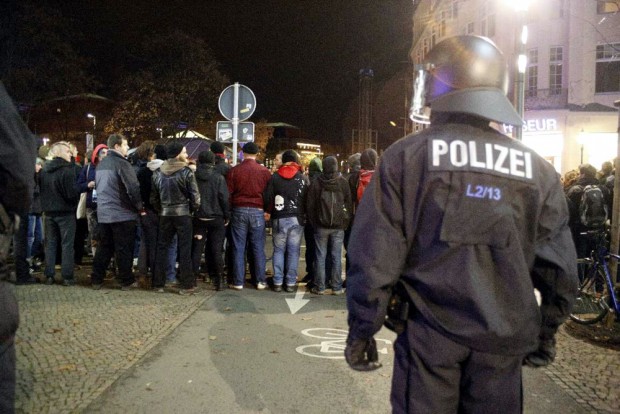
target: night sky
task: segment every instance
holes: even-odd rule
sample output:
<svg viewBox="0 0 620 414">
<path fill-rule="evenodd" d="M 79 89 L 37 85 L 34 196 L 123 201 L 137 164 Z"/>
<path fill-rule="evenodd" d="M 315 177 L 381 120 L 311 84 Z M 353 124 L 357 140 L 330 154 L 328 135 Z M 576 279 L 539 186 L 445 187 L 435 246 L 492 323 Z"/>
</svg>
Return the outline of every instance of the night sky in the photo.
<svg viewBox="0 0 620 414">
<path fill-rule="evenodd" d="M 374 70 L 376 82 L 389 78 L 407 61 L 411 38 L 412 0 L 406 0 L 205 0 L 201 1 L 181 0 L 156 1 L 152 0 L 66 0 L 61 3 L 62 11 L 87 26 L 87 51 L 96 59 L 99 76 L 103 81 L 102 94 L 106 93 L 107 84 L 113 82 L 118 59 L 124 59 L 128 53 L 125 46 L 126 40 L 173 27 L 183 27 L 187 32 L 205 39 L 231 82 L 238 82 L 252 88 L 257 98 L 257 109 L 251 121 L 264 118 L 271 122 L 286 122 L 299 126 L 313 138 L 335 140 L 342 136 L 341 121 L 349 103 L 358 93 L 358 73 L 361 68 L 370 67 Z"/>
</svg>

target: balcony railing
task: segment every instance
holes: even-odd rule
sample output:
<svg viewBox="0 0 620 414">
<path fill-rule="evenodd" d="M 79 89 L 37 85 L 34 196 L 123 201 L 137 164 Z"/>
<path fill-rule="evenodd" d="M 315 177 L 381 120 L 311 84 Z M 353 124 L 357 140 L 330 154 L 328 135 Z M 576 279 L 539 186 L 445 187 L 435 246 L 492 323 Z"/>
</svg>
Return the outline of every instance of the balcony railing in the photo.
<svg viewBox="0 0 620 414">
<path fill-rule="evenodd" d="M 537 89 L 525 90 L 525 110 L 556 109 L 565 108 L 568 103 L 568 90 L 565 88 L 559 88 L 555 89 Z"/>
</svg>

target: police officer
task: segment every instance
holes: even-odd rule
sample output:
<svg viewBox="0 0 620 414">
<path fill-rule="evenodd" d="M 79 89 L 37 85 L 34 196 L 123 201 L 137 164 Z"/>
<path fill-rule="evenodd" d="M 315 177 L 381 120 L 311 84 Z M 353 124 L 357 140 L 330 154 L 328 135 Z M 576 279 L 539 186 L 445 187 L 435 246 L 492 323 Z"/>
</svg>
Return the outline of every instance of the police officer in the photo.
<svg viewBox="0 0 620 414">
<path fill-rule="evenodd" d="M 473 36 L 455 36 L 438 43 L 418 69 L 411 118 L 428 122 L 426 106 L 430 104 L 431 127 L 398 141 L 386 150 L 357 212 L 349 247 L 351 265 L 347 281 L 349 335 L 345 355 L 351 368 L 364 371 L 380 368 L 373 336 L 383 325 L 392 291 L 400 291 L 400 301 L 408 305 L 396 344 L 391 400 L 394 413 L 521 413 L 521 365 L 543 366 L 554 360 L 556 330 L 569 314 L 577 292 L 576 255 L 568 224 L 568 212 L 558 175 L 547 161 L 525 146 L 491 128 L 490 122 L 519 125 L 523 122 L 506 98 L 508 80 L 506 63 L 500 51 L 489 39 Z M 542 304 L 538 305 L 534 289 L 541 292 Z"/>
<path fill-rule="evenodd" d="M 29 211 L 34 185 L 34 172 L 36 148 L 34 138 L 26 127 L 0 81 L 0 413 L 14 413 L 14 407 L 16 370 L 16 360 L 14 339 L 19 320 L 17 303 L 12 287 L 7 283 L 8 273 L 6 262 L 12 233 L 19 227 L 18 217 Z"/>
</svg>

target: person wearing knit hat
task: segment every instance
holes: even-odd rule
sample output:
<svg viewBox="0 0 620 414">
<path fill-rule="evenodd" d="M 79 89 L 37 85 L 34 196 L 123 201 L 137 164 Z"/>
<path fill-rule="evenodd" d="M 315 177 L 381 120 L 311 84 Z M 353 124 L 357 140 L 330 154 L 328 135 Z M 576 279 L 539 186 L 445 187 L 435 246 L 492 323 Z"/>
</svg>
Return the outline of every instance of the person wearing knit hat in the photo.
<svg viewBox="0 0 620 414">
<path fill-rule="evenodd" d="M 210 147 L 210 151 L 214 153 L 216 157 L 215 160 L 215 170 L 221 174 L 222 176 L 226 177 L 227 174 L 231 167 L 227 162 L 225 151 L 225 146 L 220 142 L 215 142 L 211 143 Z M 229 264 L 232 265 L 232 263 Z"/>
<path fill-rule="evenodd" d="M 211 151 L 203 151 L 199 153 L 197 169 L 195 175 L 200 194 L 201 206 L 194 214 L 193 228 L 192 261 L 194 274 L 198 276 L 200 272 L 201 257 L 204 251 L 209 276 L 216 290 L 223 290 L 227 284 L 223 274 L 224 264 L 222 254 L 224 240 L 226 232 L 226 225 L 229 219 L 229 206 L 228 202 L 229 194 L 224 177 L 215 170 L 215 161 L 216 155 Z"/>
<path fill-rule="evenodd" d="M 266 259 L 264 250 L 265 236 L 265 220 L 268 219 L 263 209 L 263 193 L 271 176 L 271 172 L 255 160 L 259 149 L 254 143 L 249 142 L 244 145 L 244 160 L 229 171 L 226 178 L 229 193 L 232 212 L 231 221 L 231 233 L 233 254 L 232 287 L 237 290 L 243 289 L 245 280 L 245 262 L 246 244 L 252 249 L 254 273 L 257 289 L 264 290 L 267 286 L 265 276 L 265 269 Z"/>
<path fill-rule="evenodd" d="M 150 200 L 152 205 L 159 214 L 159 226 L 155 270 L 153 280 L 153 288 L 159 292 L 163 292 L 166 281 L 166 270 L 171 264 L 167 253 L 176 234 L 179 253 L 179 279 L 180 287 L 179 294 L 184 295 L 194 294 L 195 288 L 195 281 L 192 269 L 191 255 L 192 245 L 192 212 L 199 209 L 201 200 L 194 174 L 188 166 L 187 150 L 179 140 L 173 140 L 165 146 L 168 158 L 153 174 Z"/>
<path fill-rule="evenodd" d="M 173 159 L 177 157 L 183 150 L 185 147 L 180 141 L 176 140 L 173 140 L 166 144 L 166 149 L 167 159 Z"/>
<path fill-rule="evenodd" d="M 273 234 L 273 289 L 277 292 L 281 291 L 283 287 L 286 292 L 293 292 L 297 283 L 297 271 L 300 253 L 305 217 L 305 198 L 309 183 L 308 177 L 303 174 L 302 169 L 298 162 L 299 157 L 295 151 L 287 150 L 282 153 L 282 165 L 272 176 L 263 194 L 264 208 L 272 222 Z"/>
<path fill-rule="evenodd" d="M 243 147 L 243 153 L 246 154 L 254 155 L 258 154 L 259 150 L 258 146 L 252 142 L 247 142 Z"/>
</svg>

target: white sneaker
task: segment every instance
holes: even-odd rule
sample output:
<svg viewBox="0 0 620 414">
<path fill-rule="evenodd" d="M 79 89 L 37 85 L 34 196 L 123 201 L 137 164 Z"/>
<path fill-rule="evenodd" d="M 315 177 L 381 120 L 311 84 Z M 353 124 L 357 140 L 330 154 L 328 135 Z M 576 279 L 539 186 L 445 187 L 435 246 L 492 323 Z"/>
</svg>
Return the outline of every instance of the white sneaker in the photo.
<svg viewBox="0 0 620 414">
<path fill-rule="evenodd" d="M 257 286 L 257 290 L 262 290 L 266 289 L 267 285 L 267 284 L 262 282 L 258 282 Z"/>
<path fill-rule="evenodd" d="M 231 285 L 231 288 L 235 290 L 242 290 L 243 288 L 243 286 L 241 285 Z"/>
</svg>

